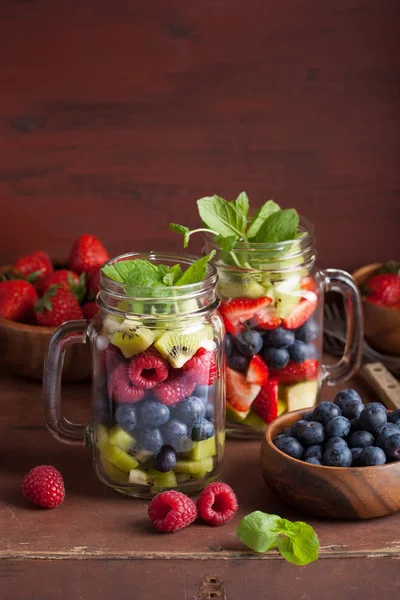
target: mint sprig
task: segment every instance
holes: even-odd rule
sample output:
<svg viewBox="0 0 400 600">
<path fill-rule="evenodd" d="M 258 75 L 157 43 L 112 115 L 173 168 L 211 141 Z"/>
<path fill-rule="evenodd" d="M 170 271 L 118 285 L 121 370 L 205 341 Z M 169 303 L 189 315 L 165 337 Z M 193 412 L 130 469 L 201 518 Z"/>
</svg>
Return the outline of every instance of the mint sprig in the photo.
<svg viewBox="0 0 400 600">
<path fill-rule="evenodd" d="M 312 527 L 306 523 L 301 521 L 291 522 L 276 515 L 268 514 L 259 511 L 255 511 L 242 519 L 239 524 L 236 530 L 236 534 L 243 543 L 257 552 L 264 552 L 276 548 L 287 561 L 299 566 L 306 565 L 318 559 L 319 547 L 319 541 L 316 533 Z"/>
</svg>

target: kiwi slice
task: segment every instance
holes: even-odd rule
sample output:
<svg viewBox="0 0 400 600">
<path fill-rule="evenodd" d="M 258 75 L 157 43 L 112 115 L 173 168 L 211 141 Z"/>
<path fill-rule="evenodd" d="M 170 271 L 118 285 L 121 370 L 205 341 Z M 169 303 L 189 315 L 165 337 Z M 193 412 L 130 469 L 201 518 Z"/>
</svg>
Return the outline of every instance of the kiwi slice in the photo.
<svg viewBox="0 0 400 600">
<path fill-rule="evenodd" d="M 216 441 L 215 436 L 210 438 L 199 442 L 194 442 L 194 448 L 187 453 L 187 458 L 191 460 L 197 461 L 211 457 L 216 454 Z"/>
<path fill-rule="evenodd" d="M 174 469 L 176 473 L 187 473 L 195 477 L 201 473 L 205 473 L 209 472 L 213 470 L 213 457 L 209 457 L 199 460 L 178 460 Z"/>
<path fill-rule="evenodd" d="M 129 471 L 136 468 L 139 464 L 137 460 L 117 446 L 112 444 L 108 441 L 109 442 L 104 443 L 101 450 L 102 456 L 116 467 L 125 473 L 129 473 Z"/>
<path fill-rule="evenodd" d="M 128 474 L 123 472 L 106 459 L 107 458 L 101 457 L 101 466 L 104 473 L 109 479 L 116 483 L 121 484 L 127 484 L 129 480 Z"/>
<path fill-rule="evenodd" d="M 188 481 L 191 479 L 190 475 L 186 473 L 176 473 L 176 480 L 178 484 L 181 483 Z"/>
<path fill-rule="evenodd" d="M 258 298 L 266 295 L 264 287 L 260 283 L 249 277 L 239 277 L 235 278 L 225 277 L 220 277 L 218 285 L 218 292 L 222 298 L 235 298 L 239 297 Z"/>
<path fill-rule="evenodd" d="M 252 410 L 250 410 L 250 411 L 246 418 L 243 422 L 246 425 L 256 430 L 264 430 L 267 426 L 266 422 Z"/>
<path fill-rule="evenodd" d="M 126 452 L 132 447 L 135 442 L 134 438 L 123 429 L 116 425 L 114 425 L 111 429 L 109 433 L 109 440 L 110 444 L 117 446 L 121 449 Z"/>
<path fill-rule="evenodd" d="M 245 411 L 240 411 L 231 406 L 227 401 L 226 403 L 226 419 L 231 421 L 237 423 L 243 422 L 247 416 L 249 412 L 249 410 Z"/>
<path fill-rule="evenodd" d="M 136 327 L 131 327 L 128 329 L 125 328 L 115 331 L 111 338 L 111 343 L 118 347 L 121 351 L 125 358 L 130 358 L 145 351 L 153 342 L 155 338 L 155 334 L 149 329 L 142 327 L 134 328 Z"/>
<path fill-rule="evenodd" d="M 96 444 L 97 448 L 101 451 L 102 447 L 107 443 L 108 443 L 109 435 L 109 429 L 105 425 L 99 424 L 96 428 Z"/>
<path fill-rule="evenodd" d="M 149 483 L 147 473 L 140 469 L 134 469 L 129 472 L 129 483 L 134 484 L 144 485 L 148 485 Z"/>
<path fill-rule="evenodd" d="M 147 472 L 149 483 L 155 487 L 168 488 L 172 487 L 176 487 L 177 483 L 176 477 L 174 471 L 162 472 L 155 469 L 152 469 Z"/>
<path fill-rule="evenodd" d="M 278 416 L 279 416 L 284 413 L 287 412 L 288 408 L 287 402 L 285 400 L 278 398 Z"/>
<path fill-rule="evenodd" d="M 316 404 L 318 389 L 318 382 L 315 380 L 310 380 L 297 383 L 286 387 L 285 392 L 285 399 L 287 403 L 287 410 L 291 412 L 293 411 L 311 407 Z"/>
<path fill-rule="evenodd" d="M 155 342 L 154 346 L 163 357 L 168 360 L 171 365 L 175 368 L 180 368 L 196 353 L 204 339 L 210 339 L 204 335 L 209 335 L 208 330 L 206 333 L 206 326 L 200 330 L 192 333 L 182 333 L 178 331 L 171 330 L 167 331 Z"/>
</svg>

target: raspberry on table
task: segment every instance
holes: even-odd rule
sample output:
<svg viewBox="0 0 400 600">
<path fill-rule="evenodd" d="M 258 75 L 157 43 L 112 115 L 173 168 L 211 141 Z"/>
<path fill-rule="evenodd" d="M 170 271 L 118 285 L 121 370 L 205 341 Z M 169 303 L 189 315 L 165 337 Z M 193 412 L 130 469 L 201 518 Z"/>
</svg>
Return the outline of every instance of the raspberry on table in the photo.
<svg viewBox="0 0 400 600">
<path fill-rule="evenodd" d="M 59 506 L 65 498 L 65 490 L 63 478 L 60 472 L 52 466 L 41 465 L 34 468 L 23 478 L 21 486 L 24 496 L 31 502 L 36 505 L 46 508 L 53 508 Z"/>
<path fill-rule="evenodd" d="M 178 491 L 167 491 L 159 494 L 152 499 L 148 506 L 148 514 L 156 529 L 161 532 L 173 532 L 183 528 L 191 524 L 197 518 L 197 511 L 195 503 L 189 497 Z"/>
<path fill-rule="evenodd" d="M 197 507 L 198 513 L 201 519 L 210 525 L 217 526 L 224 524 L 231 520 L 238 510 L 238 502 L 235 493 L 229 485 L 221 482 L 215 482 L 208 485 L 202 492 L 197 501 Z"/>
<path fill-rule="evenodd" d="M 167 361 L 161 357 L 161 356 L 150 350 L 151 351 L 146 351 L 132 359 L 129 366 L 129 378 L 134 385 L 141 389 L 147 389 L 154 388 L 159 383 L 167 379 L 169 371 Z"/>
</svg>

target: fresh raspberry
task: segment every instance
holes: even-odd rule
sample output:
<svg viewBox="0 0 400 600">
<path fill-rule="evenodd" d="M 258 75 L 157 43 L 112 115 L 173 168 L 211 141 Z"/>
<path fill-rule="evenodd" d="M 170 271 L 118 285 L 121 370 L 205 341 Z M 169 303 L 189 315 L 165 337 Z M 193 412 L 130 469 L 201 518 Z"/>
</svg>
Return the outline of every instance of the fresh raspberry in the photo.
<svg viewBox="0 0 400 600">
<path fill-rule="evenodd" d="M 167 379 L 169 371 L 167 361 L 153 351 L 149 350 L 132 358 L 129 367 L 129 378 L 133 384 L 142 389 L 148 389 L 153 388 L 158 384 Z"/>
<path fill-rule="evenodd" d="M 183 365 L 183 370 L 187 373 L 190 378 L 194 380 L 196 384 L 208 386 L 214 384 L 217 378 L 217 367 L 215 357 L 213 351 L 208 351 L 201 347 L 193 357 Z"/>
<path fill-rule="evenodd" d="M 152 499 L 148 506 L 148 514 L 156 529 L 161 532 L 173 532 L 183 528 L 191 524 L 197 518 L 197 511 L 195 503 L 189 497 L 178 491 L 167 491 L 159 494 Z"/>
<path fill-rule="evenodd" d="M 153 394 L 159 401 L 168 406 L 173 405 L 187 397 L 190 396 L 194 389 L 196 384 L 186 373 L 179 369 L 170 369 L 170 375 L 168 379 L 157 385 L 154 389 Z"/>
<path fill-rule="evenodd" d="M 63 502 L 65 495 L 65 491 L 63 478 L 60 472 L 52 466 L 41 465 L 31 469 L 27 475 L 23 478 L 21 486 L 24 496 L 31 502 L 36 505 L 46 508 L 53 508 L 58 506 Z"/>
<path fill-rule="evenodd" d="M 139 388 L 131 383 L 128 373 L 128 364 L 122 363 L 116 366 L 109 377 L 108 386 L 109 395 L 116 403 L 135 403 L 142 399 L 144 395 L 144 390 Z"/>
<path fill-rule="evenodd" d="M 231 520 L 238 510 L 238 502 L 235 493 L 229 485 L 221 482 L 215 482 L 208 485 L 201 493 L 197 501 L 197 507 L 198 513 L 201 519 L 210 525 L 217 526 L 222 525 Z"/>
<path fill-rule="evenodd" d="M 126 364 L 125 360 L 119 349 L 114 345 L 110 343 L 104 350 L 105 354 L 105 359 L 107 375 L 110 376 L 114 369 L 121 363 Z"/>
</svg>

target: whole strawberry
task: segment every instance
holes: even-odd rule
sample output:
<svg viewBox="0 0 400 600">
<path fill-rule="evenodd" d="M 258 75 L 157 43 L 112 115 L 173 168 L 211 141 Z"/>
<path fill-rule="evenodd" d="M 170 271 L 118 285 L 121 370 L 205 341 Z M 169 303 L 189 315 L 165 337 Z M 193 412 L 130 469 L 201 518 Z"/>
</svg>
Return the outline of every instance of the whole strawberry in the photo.
<svg viewBox="0 0 400 600">
<path fill-rule="evenodd" d="M 37 301 L 35 307 L 35 313 L 38 324 L 43 326 L 56 327 L 66 321 L 83 318 L 82 310 L 75 295 L 71 291 L 60 286 L 51 286 L 44 296 Z"/>
<path fill-rule="evenodd" d="M 91 301 L 84 304 L 83 304 L 81 308 L 83 315 L 85 319 L 90 320 L 96 315 L 99 309 L 95 301 Z"/>
<path fill-rule="evenodd" d="M 87 287 L 88 294 L 90 298 L 95 299 L 99 290 L 100 271 L 99 268 L 95 268 L 86 273 Z"/>
<path fill-rule="evenodd" d="M 366 299 L 375 303 L 390 307 L 400 303 L 400 276 L 396 273 L 380 273 L 369 278 L 365 286 L 365 291 L 367 295 Z"/>
<path fill-rule="evenodd" d="M 83 274 L 80 276 L 70 270 L 62 269 L 55 271 L 49 275 L 40 283 L 39 290 L 42 295 L 53 285 L 61 286 L 73 292 L 80 303 L 86 294 L 85 275 Z"/>
<path fill-rule="evenodd" d="M 68 263 L 69 268 L 79 274 L 90 271 L 92 269 L 101 267 L 110 257 L 108 253 L 102 244 L 95 236 L 88 234 L 83 234 L 74 244 L 71 250 Z"/>
<path fill-rule="evenodd" d="M 32 282 L 40 281 L 54 271 L 53 266 L 49 256 L 45 251 L 36 251 L 31 254 L 20 258 L 15 262 L 15 267 L 22 276 Z"/>
<path fill-rule="evenodd" d="M 0 316 L 7 319 L 20 322 L 29 322 L 33 319 L 35 303 L 37 299 L 37 294 L 35 288 L 28 282 L 24 280 L 8 280 L 0 283 Z"/>
<path fill-rule="evenodd" d="M 21 486 L 24 497 L 34 504 L 46 508 L 53 508 L 59 506 L 65 498 L 65 490 L 63 478 L 59 471 L 52 466 L 41 465 L 34 468 L 23 478 Z"/>
</svg>

